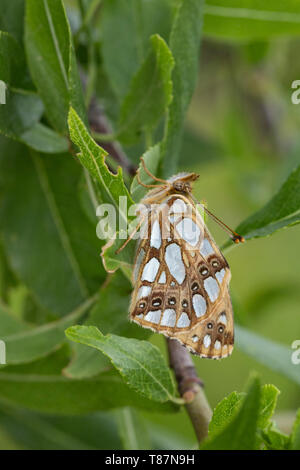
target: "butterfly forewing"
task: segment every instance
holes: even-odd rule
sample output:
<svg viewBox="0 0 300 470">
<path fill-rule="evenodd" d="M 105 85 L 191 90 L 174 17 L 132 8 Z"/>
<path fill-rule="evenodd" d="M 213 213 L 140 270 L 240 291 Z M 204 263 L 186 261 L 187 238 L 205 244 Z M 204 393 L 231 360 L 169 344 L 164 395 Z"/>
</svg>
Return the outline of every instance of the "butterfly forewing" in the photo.
<svg viewBox="0 0 300 470">
<path fill-rule="evenodd" d="M 182 195 L 170 195 L 151 212 L 143 227 L 143 235 L 137 250 L 134 273 L 134 288 L 130 310 L 130 318 L 142 326 L 178 340 L 196 354 L 209 358 L 221 358 L 229 355 L 233 347 L 233 315 L 228 287 L 230 279 L 230 271 L 227 263 L 208 231 L 192 200 Z"/>
</svg>

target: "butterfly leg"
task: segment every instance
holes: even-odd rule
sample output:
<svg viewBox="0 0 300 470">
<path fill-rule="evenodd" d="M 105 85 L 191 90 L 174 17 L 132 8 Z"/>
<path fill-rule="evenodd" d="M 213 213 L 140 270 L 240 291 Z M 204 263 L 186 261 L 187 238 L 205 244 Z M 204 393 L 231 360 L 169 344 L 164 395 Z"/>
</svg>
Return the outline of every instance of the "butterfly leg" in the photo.
<svg viewBox="0 0 300 470">
<path fill-rule="evenodd" d="M 131 240 L 132 240 L 134 236 L 138 231 L 142 225 L 147 216 L 143 216 L 137 225 L 129 236 L 121 246 L 115 252 L 115 254 L 119 254 L 127 245 L 130 241 Z"/>
</svg>

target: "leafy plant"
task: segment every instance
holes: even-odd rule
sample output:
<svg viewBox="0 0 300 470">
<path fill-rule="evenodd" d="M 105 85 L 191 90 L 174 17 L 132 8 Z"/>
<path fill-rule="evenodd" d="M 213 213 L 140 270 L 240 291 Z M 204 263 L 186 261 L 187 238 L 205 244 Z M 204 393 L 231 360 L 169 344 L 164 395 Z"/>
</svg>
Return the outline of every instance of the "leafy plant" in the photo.
<svg viewBox="0 0 300 470">
<path fill-rule="evenodd" d="M 177 394 L 172 372 L 166 361 L 158 339 L 127 321 L 127 312 L 130 299 L 132 266 L 135 247 L 132 241 L 118 256 L 115 251 L 124 241 L 116 239 L 99 240 L 96 236 L 96 208 L 101 202 L 113 204 L 119 221 L 112 231 L 121 232 L 125 223 L 134 219 L 129 209 L 145 195 L 145 189 L 139 185 L 134 173 L 141 154 L 152 173 L 166 178 L 184 167 L 204 167 L 204 153 L 209 152 L 232 172 L 232 186 L 237 188 L 241 181 L 268 179 L 267 171 L 278 163 L 271 153 L 249 163 L 248 132 L 255 150 L 263 146 L 248 119 L 227 121 L 228 136 L 210 144 L 203 136 L 193 137 L 192 131 L 186 127 L 187 113 L 198 82 L 214 79 L 209 59 L 207 73 L 201 62 L 198 76 L 200 42 L 205 54 L 215 47 L 220 47 L 221 56 L 232 47 L 240 60 L 232 61 L 232 69 L 263 59 L 272 37 L 300 36 L 300 12 L 295 2 L 273 0 L 261 7 L 251 0 L 242 3 L 194 0 L 80 0 L 73 2 L 58 0 L 20 0 L 10 1 L 2 0 L 0 4 L 0 78 L 6 85 L 5 104 L 0 104 L 0 336 L 6 345 L 6 364 L 0 365 L 0 442 L 2 429 L 10 435 L 16 446 L 48 448 L 159 448 L 190 447 L 180 432 L 173 436 L 170 429 L 159 430 L 149 417 L 149 412 L 176 414 L 183 405 L 187 406 L 198 436 L 200 449 L 300 449 L 300 426 L 299 411 L 289 435 L 280 431 L 273 418 L 279 391 L 274 385 L 262 384 L 257 375 L 251 378 L 245 393 L 234 391 L 220 401 L 215 408 L 207 432 L 197 430 L 195 411 L 191 411 L 189 397 Z M 253 212 L 235 229 L 248 240 L 265 237 L 300 223 L 300 164 L 292 170 L 291 157 L 279 190 L 266 191 L 259 201 L 250 198 L 251 184 L 245 184 L 244 197 Z M 299 366 L 292 364 L 290 347 L 259 334 L 242 321 L 236 325 L 236 348 L 299 387 L 300 383 Z M 230 125 L 239 132 L 241 160 L 237 166 L 226 153 L 227 142 L 234 153 L 237 136 L 231 137 Z M 211 414 L 202 392 L 196 387 L 192 392 L 194 400 L 199 400 L 196 413 Z M 250 101 L 259 100 L 259 111 L 266 106 L 263 96 L 254 96 Z M 92 429 L 103 435 L 103 443 L 94 441 Z M 187 148 L 192 148 L 199 161 L 192 161 Z M 142 181 L 150 183 L 149 176 L 140 168 Z M 127 201 L 126 208 L 119 203 L 121 195 Z M 230 113 L 234 117 L 237 108 L 231 103 Z M 238 320 L 242 319 L 241 308 L 237 307 Z M 21 438 L 18 431 L 20 427 L 26 431 Z M 235 182 L 236 166 L 240 172 Z M 218 38 L 220 46 L 210 38 Z M 206 110 L 209 121 L 210 104 Z"/>
</svg>

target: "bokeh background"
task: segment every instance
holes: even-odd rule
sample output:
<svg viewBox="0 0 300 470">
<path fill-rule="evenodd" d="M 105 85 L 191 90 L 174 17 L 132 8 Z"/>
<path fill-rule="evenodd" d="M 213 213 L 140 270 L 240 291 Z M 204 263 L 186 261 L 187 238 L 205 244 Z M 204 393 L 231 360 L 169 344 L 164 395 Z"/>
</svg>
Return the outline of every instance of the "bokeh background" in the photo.
<svg viewBox="0 0 300 470">
<path fill-rule="evenodd" d="M 198 82 L 187 117 L 179 165 L 181 170 L 200 173 L 194 194 L 200 200 L 204 200 L 213 212 L 233 228 L 248 216 L 263 206 L 277 190 L 300 160 L 300 106 L 292 103 L 292 82 L 300 77 L 300 64 L 299 59 L 300 39 L 286 35 L 275 38 L 234 41 L 211 37 L 206 34 L 201 46 Z M 230 265 L 232 273 L 231 289 L 236 315 L 240 323 L 257 333 L 290 347 L 293 341 L 300 338 L 300 280 L 299 225 L 278 232 L 270 237 L 253 240 L 227 251 L 225 255 Z M 0 406 L 0 449 L 15 448 L 101 448 L 117 448 L 121 446 L 117 430 L 118 412 L 100 413 L 85 417 L 51 417 Z M 242 391 L 251 371 L 259 371 L 263 383 L 273 383 L 281 390 L 276 413 L 276 420 L 281 430 L 289 432 L 300 402 L 299 387 L 291 381 L 263 366 L 235 348 L 231 357 L 220 362 L 194 358 L 199 375 L 203 379 L 207 396 L 212 407 L 233 390 Z M 158 448 L 189 448 L 196 445 L 194 433 L 186 414 L 182 412 L 171 415 L 161 415 L 154 413 L 139 413 L 143 418 L 143 432 L 147 432 Z M 11 309 L 21 316 L 26 301 L 27 289 L 21 283 L 9 291 L 9 302 Z M 215 224 L 208 219 L 208 225 L 216 241 L 221 245 L 226 241 L 226 234 Z M 99 66 L 98 87 L 99 100 L 113 120 L 113 111 L 108 100 L 101 97 L 102 70 Z M 65 1 L 72 26 L 76 30 L 78 15 L 75 1 Z M 136 164 L 143 148 L 137 146 L 125 149 Z M 154 334 L 151 339 L 166 355 L 164 338 Z M 84 38 L 78 52 L 84 54 Z"/>
</svg>

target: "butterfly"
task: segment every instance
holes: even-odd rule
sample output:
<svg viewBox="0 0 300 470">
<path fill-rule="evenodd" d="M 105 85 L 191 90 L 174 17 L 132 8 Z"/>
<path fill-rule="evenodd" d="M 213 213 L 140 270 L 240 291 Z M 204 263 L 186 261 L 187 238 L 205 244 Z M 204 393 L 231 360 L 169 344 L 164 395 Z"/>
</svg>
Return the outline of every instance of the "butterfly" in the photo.
<svg viewBox="0 0 300 470">
<path fill-rule="evenodd" d="M 196 201 L 192 194 L 192 183 L 198 179 L 199 175 L 192 173 L 180 173 L 167 180 L 156 178 L 146 167 L 145 162 L 141 159 L 145 171 L 157 184 L 145 185 L 137 174 L 138 182 L 150 190 L 141 202 L 146 209 L 147 215 L 139 225 L 141 229 L 133 270 L 133 290 L 130 307 L 130 319 L 141 326 L 163 334 L 167 337 L 178 340 L 193 353 L 202 357 L 218 359 L 229 356 L 233 350 L 234 338 L 233 310 L 229 292 L 230 270 L 227 262 L 209 232 L 202 216 L 197 208 Z M 243 237 L 234 232 L 204 207 L 206 212 L 231 233 L 231 237 L 236 243 L 244 241 Z"/>
</svg>

